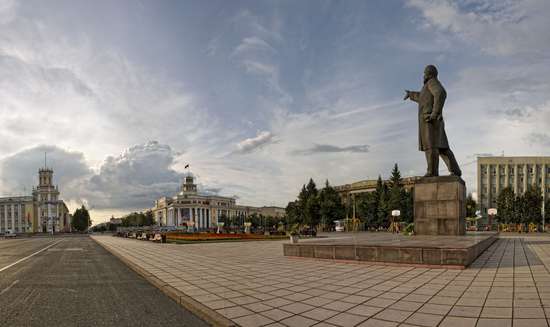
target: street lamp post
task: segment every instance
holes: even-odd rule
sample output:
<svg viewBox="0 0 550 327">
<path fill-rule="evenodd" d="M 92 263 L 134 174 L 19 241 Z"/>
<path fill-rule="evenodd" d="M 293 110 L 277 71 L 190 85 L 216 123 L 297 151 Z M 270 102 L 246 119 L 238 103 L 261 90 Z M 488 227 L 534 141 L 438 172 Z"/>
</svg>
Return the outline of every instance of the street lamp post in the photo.
<svg viewBox="0 0 550 327">
<path fill-rule="evenodd" d="M 545 230 L 545 215 L 547 207 L 546 209 L 545 207 L 546 201 L 543 195 L 542 208 L 542 231 L 544 234 Z"/>
<path fill-rule="evenodd" d="M 497 209 L 495 208 L 491 208 L 487 210 L 488 214 L 488 225 L 486 229 L 489 231 L 492 230 L 492 225 L 494 216 L 498 215 L 497 214 Z"/>
<path fill-rule="evenodd" d="M 391 214 L 393 218 L 392 220 L 391 227 L 391 231 L 394 232 L 394 231 L 398 233 L 399 233 L 399 224 L 398 222 L 400 214 L 400 210 L 392 210 Z"/>
</svg>

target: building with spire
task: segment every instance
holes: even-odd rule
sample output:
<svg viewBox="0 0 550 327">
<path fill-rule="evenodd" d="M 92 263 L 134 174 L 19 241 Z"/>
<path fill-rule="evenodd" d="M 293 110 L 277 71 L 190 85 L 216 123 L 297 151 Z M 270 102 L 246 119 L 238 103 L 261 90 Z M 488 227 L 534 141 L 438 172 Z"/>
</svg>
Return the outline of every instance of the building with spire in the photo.
<svg viewBox="0 0 550 327">
<path fill-rule="evenodd" d="M 59 191 L 58 186 L 53 184 L 53 169 L 45 167 L 40 168 L 38 174 L 38 185 L 32 189 L 32 195 L 14 196 L 10 196 L 0 197 L 0 233 L 4 233 L 9 230 L 16 233 L 57 232 L 71 232 L 71 216 L 65 202 L 59 199 Z"/>
<path fill-rule="evenodd" d="M 155 201 L 154 207 L 151 209 L 158 224 L 164 226 L 192 226 L 200 230 L 212 228 L 219 222 L 223 221 L 227 218 L 237 218 L 244 219 L 250 215 L 254 214 L 277 217 L 282 217 L 286 214 L 284 208 L 274 207 L 257 207 L 237 205 L 235 198 L 201 193 L 198 190 L 192 174 L 188 174 L 185 178 L 180 188 L 180 192 L 171 197 L 163 197 Z"/>
</svg>

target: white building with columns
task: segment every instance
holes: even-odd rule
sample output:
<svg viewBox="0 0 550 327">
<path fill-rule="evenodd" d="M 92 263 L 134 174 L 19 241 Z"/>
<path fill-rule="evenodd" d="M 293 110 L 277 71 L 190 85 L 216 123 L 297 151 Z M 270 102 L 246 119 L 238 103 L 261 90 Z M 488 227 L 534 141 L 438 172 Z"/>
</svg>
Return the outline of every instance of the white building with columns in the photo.
<svg viewBox="0 0 550 327">
<path fill-rule="evenodd" d="M 214 228 L 219 221 L 223 221 L 224 217 L 238 217 L 243 219 L 252 214 L 260 214 L 278 216 L 284 216 L 284 208 L 272 207 L 254 207 L 237 205 L 235 198 L 216 195 L 202 194 L 198 191 L 192 175 L 188 175 L 181 186 L 180 192 L 172 197 L 163 197 L 155 201 L 155 206 L 151 209 L 157 222 L 163 226 L 193 226 L 200 230 Z"/>
<path fill-rule="evenodd" d="M 539 190 L 543 198 L 542 211 L 549 210 L 549 208 L 545 208 L 545 203 L 550 195 L 550 157 L 537 157 L 533 156 L 515 157 L 495 156 L 477 157 L 477 186 L 478 202 L 480 206 L 481 213 L 486 215 L 489 208 L 496 208 L 498 196 L 503 188 L 509 187 L 512 188 L 515 194 L 523 194 L 530 187 Z"/>
</svg>

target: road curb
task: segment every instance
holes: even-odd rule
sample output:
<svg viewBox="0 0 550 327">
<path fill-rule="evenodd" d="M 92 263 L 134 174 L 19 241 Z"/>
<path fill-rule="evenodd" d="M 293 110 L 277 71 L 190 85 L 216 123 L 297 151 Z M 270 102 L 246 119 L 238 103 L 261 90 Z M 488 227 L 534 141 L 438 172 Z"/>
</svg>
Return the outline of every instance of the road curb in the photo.
<svg viewBox="0 0 550 327">
<path fill-rule="evenodd" d="M 201 319 L 215 327 L 236 327 L 238 325 L 222 315 L 192 298 L 168 284 L 162 281 L 144 269 L 135 264 L 109 247 L 96 240 L 95 238 L 91 237 L 91 239 L 126 265 L 141 276 L 151 284 L 157 288 L 181 306 L 194 314 Z"/>
</svg>

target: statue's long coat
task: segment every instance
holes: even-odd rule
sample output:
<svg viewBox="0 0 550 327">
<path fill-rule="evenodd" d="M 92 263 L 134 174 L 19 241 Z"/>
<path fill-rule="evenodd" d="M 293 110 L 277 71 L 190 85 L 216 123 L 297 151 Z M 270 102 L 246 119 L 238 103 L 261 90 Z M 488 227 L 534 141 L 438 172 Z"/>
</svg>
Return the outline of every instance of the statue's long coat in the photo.
<svg viewBox="0 0 550 327">
<path fill-rule="evenodd" d="M 443 108 L 446 97 L 446 91 L 437 78 L 430 78 L 424 85 L 420 92 L 411 92 L 410 96 L 411 100 L 418 102 L 419 138 L 419 151 L 425 151 L 434 148 L 449 148 L 448 142 L 444 127 L 444 123 L 442 113 Z M 437 117 L 430 122 L 426 122 L 426 118 L 430 116 Z"/>
</svg>

